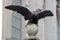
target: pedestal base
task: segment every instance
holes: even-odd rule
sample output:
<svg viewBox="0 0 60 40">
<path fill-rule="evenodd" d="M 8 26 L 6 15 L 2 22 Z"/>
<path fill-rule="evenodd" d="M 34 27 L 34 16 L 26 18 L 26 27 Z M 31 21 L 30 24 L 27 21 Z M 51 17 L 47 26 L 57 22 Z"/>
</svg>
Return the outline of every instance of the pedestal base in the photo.
<svg viewBox="0 0 60 40">
<path fill-rule="evenodd" d="M 40 39 L 34 36 L 30 36 L 24 39 L 27 40 L 38 40 Z"/>
</svg>

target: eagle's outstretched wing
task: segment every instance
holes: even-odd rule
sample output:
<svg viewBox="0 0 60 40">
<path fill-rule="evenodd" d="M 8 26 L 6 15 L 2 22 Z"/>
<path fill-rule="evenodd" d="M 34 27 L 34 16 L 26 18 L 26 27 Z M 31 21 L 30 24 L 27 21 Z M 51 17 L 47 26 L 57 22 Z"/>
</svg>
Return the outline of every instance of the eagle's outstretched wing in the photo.
<svg viewBox="0 0 60 40">
<path fill-rule="evenodd" d="M 4 8 L 9 9 L 15 11 L 16 11 L 20 14 L 24 16 L 25 20 L 30 20 L 31 19 L 33 14 L 25 7 L 16 5 L 11 5 L 7 6 Z"/>
<path fill-rule="evenodd" d="M 49 10 L 45 10 L 47 11 L 44 11 L 40 13 L 37 14 L 38 19 L 44 18 L 48 16 L 53 16 L 53 13 Z"/>
</svg>

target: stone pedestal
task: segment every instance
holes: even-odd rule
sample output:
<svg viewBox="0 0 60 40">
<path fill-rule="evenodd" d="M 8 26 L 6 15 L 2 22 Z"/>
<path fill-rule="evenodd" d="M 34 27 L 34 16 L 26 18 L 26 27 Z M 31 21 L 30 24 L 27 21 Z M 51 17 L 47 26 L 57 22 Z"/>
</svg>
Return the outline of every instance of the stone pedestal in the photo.
<svg viewBox="0 0 60 40">
<path fill-rule="evenodd" d="M 26 31 L 28 35 L 27 39 L 26 37 L 25 40 L 39 40 L 36 36 L 36 35 L 38 32 L 38 26 L 34 24 L 30 24 L 26 26 Z"/>
</svg>

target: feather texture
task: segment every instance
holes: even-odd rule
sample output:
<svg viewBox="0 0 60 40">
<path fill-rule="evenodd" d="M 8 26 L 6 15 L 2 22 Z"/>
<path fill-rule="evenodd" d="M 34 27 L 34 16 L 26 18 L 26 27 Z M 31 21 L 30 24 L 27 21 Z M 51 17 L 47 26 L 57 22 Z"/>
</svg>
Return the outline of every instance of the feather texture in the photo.
<svg viewBox="0 0 60 40">
<path fill-rule="evenodd" d="M 30 20 L 33 14 L 25 7 L 16 5 L 11 5 L 4 7 L 10 10 L 17 11 L 17 13 L 18 13 L 24 16 L 26 20 Z"/>
<path fill-rule="evenodd" d="M 44 18 L 48 16 L 53 16 L 53 14 L 50 10 L 46 10 L 41 12 L 36 12 L 36 15 L 34 14 L 29 10 L 28 9 L 28 8 L 22 6 L 14 5 L 11 5 L 7 6 L 4 8 L 15 11 L 23 16 L 24 16 L 25 20 L 29 20 L 28 23 L 38 24 L 38 20 L 42 18 Z M 38 11 L 39 11 L 39 10 L 38 9 Z M 40 9 L 40 11 L 41 11 L 41 10 Z"/>
<path fill-rule="evenodd" d="M 46 10 L 37 14 L 38 19 L 39 19 L 49 16 L 53 16 L 53 14 L 50 10 Z"/>
</svg>

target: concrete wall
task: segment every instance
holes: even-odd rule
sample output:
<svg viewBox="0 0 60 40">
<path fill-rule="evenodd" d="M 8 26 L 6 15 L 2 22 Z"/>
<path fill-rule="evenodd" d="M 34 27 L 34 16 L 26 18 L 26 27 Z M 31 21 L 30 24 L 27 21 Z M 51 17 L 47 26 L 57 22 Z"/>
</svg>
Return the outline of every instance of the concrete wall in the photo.
<svg viewBox="0 0 60 40">
<path fill-rule="evenodd" d="M 44 23 L 44 27 L 45 25 L 44 30 L 44 39 L 47 40 L 58 40 L 57 37 L 57 23 L 56 10 L 56 0 L 46 0 L 45 3 L 45 10 L 51 10 L 53 12 L 54 16 L 52 17 L 51 17 L 47 18 L 49 17 L 45 18 Z"/>
<path fill-rule="evenodd" d="M 5 9 L 5 6 L 9 5 L 13 2 L 10 0 L 3 0 L 3 33 L 2 31 L 3 35 L 2 36 L 2 40 L 6 40 L 7 38 L 10 39 L 11 37 L 11 30 L 10 32 L 11 28 L 11 13 L 13 13 L 9 10 Z"/>
</svg>

